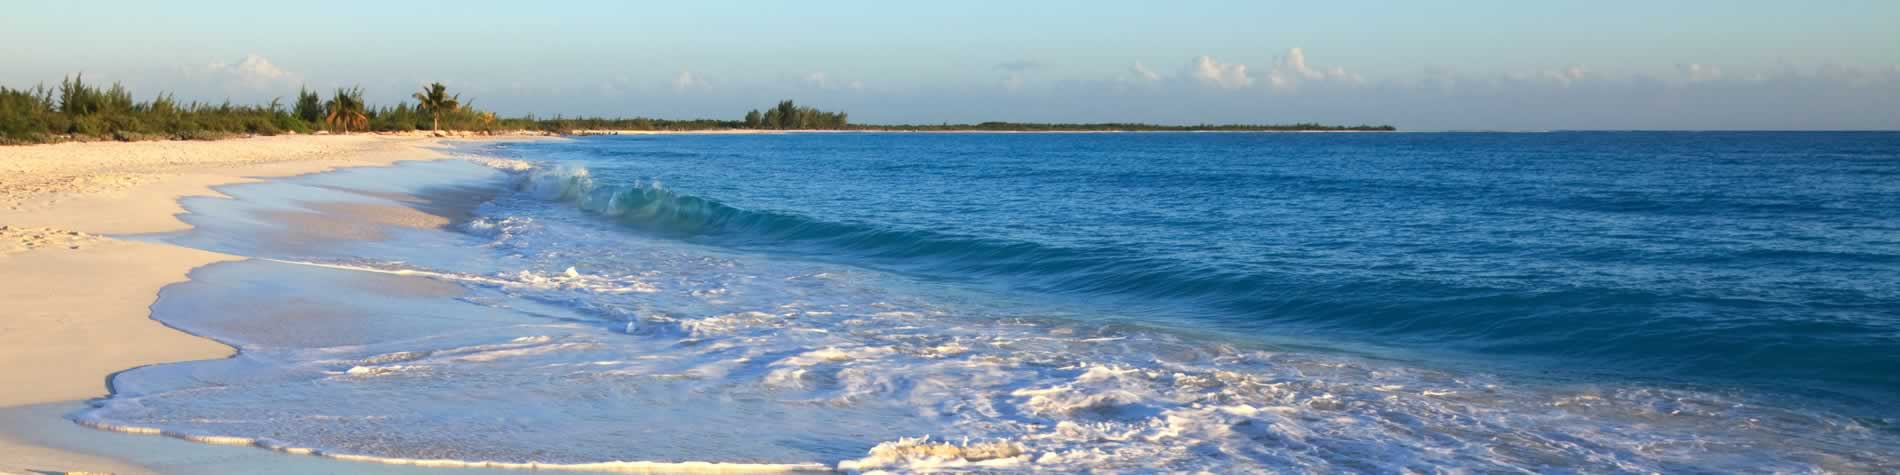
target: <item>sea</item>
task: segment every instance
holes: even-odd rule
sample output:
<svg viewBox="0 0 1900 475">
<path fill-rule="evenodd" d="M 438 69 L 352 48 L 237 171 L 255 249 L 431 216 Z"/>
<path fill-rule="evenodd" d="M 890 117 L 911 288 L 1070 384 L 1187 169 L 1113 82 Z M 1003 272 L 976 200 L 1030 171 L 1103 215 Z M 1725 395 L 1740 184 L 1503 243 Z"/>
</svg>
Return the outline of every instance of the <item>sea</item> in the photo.
<svg viewBox="0 0 1900 475">
<path fill-rule="evenodd" d="M 225 187 L 226 197 L 185 200 L 191 230 L 138 237 L 249 257 L 204 267 L 159 294 L 153 319 L 237 347 L 234 358 L 137 367 L 112 377 L 113 393 L 70 417 L 84 426 L 374 463 L 639 471 L 1405 473 L 1520 472 L 1608 473 L 1705 472 L 1867 473 L 1900 471 L 1900 132 L 1551 132 L 1545 133 L 825 133 L 605 136 L 453 145 L 458 160 L 424 161 Z M 348 210 L 392 206 L 450 217 L 447 226 L 404 226 Z"/>
</svg>

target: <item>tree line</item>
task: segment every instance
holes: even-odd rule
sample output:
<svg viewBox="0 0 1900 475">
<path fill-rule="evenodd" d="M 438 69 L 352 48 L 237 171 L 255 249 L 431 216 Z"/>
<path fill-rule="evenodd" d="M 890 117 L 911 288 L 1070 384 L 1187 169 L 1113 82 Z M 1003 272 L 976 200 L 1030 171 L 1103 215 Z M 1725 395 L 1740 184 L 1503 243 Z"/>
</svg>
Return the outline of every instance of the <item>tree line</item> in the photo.
<svg viewBox="0 0 1900 475">
<path fill-rule="evenodd" d="M 226 101 L 218 104 L 198 102 L 180 103 L 171 94 L 161 93 L 149 101 L 137 102 L 121 83 L 102 88 L 86 82 L 81 74 L 62 80 L 56 87 L 39 86 L 29 89 L 13 89 L 0 86 L 0 143 L 41 143 L 68 140 L 206 140 L 248 135 L 330 132 L 334 133 L 436 130 L 496 131 L 508 126 L 493 113 L 473 109 L 437 82 L 414 94 L 415 104 L 404 101 L 393 106 L 371 107 L 364 99 L 361 87 L 338 88 L 327 97 L 304 87 L 291 105 L 285 106 L 280 98 L 263 105 L 239 105 Z"/>
<path fill-rule="evenodd" d="M 766 109 L 763 114 L 757 109 L 747 112 L 742 121 L 744 127 L 752 129 L 846 129 L 848 125 L 847 113 L 821 111 L 812 107 L 797 106 L 792 100 L 782 100 L 774 107 Z"/>
<path fill-rule="evenodd" d="M 440 83 L 432 83 L 395 105 L 369 106 L 360 87 L 338 88 L 326 95 L 303 87 L 287 107 L 280 98 L 262 105 L 241 105 L 230 103 L 179 102 L 165 92 L 140 103 L 119 83 L 104 88 L 85 82 L 82 74 L 61 80 L 57 87 L 38 86 L 24 90 L 0 86 L 0 144 L 41 143 L 74 140 L 209 140 L 236 136 L 316 133 L 399 132 L 422 130 L 444 130 L 489 133 L 507 130 L 524 130 L 566 134 L 584 130 L 688 131 L 731 129 L 897 131 L 1390 131 L 1396 128 L 1384 125 L 1337 126 L 1308 123 L 1281 125 L 1203 125 L 1177 126 L 1130 123 L 1095 123 L 1073 124 L 990 122 L 974 124 L 896 125 L 851 124 L 846 113 L 825 111 L 784 100 L 769 108 L 750 110 L 740 120 L 568 117 L 539 118 L 533 115 L 507 119 L 478 109 Z"/>
<path fill-rule="evenodd" d="M 550 118 L 538 118 L 530 114 L 518 120 L 529 125 L 528 129 L 560 133 L 594 130 L 653 131 L 694 131 L 742 129 L 799 130 L 843 130 L 852 128 L 845 112 L 829 112 L 797 105 L 791 100 L 783 100 L 773 107 L 762 110 L 755 109 L 748 112 L 740 120 L 696 119 L 663 119 L 639 117 L 621 118 L 581 117 L 572 118 L 561 116 Z"/>
</svg>

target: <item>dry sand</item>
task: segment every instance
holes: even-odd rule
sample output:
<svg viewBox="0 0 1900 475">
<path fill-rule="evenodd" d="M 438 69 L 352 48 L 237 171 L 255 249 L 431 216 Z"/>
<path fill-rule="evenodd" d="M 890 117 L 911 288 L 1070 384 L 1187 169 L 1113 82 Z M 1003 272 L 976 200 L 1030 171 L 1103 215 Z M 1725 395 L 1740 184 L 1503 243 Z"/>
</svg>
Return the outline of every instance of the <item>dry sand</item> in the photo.
<svg viewBox="0 0 1900 475">
<path fill-rule="evenodd" d="M 190 268 L 239 257 L 162 244 L 116 239 L 100 235 L 178 230 L 187 226 L 173 216 L 183 211 L 177 200 L 190 196 L 221 196 L 212 186 L 324 171 L 341 167 L 387 165 L 397 161 L 443 158 L 433 137 L 351 136 L 287 136 L 204 142 L 78 143 L 0 147 L 0 230 L 0 409 L 105 396 L 109 374 L 149 363 L 228 357 L 231 347 L 170 329 L 149 318 L 149 306 L 162 286 L 184 280 Z M 133 464 L 30 445 L 0 426 L 0 473 L 84 471 L 127 474 L 149 472 Z M 400 215 L 398 219 L 434 223 L 424 215 Z"/>
</svg>

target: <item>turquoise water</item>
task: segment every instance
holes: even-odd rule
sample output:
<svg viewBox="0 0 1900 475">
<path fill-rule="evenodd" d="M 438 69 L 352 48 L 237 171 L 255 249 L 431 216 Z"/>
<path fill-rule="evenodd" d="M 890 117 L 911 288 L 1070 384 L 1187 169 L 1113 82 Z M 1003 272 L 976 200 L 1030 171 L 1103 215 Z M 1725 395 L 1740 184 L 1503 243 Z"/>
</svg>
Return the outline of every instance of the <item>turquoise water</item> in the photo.
<svg viewBox="0 0 1900 475">
<path fill-rule="evenodd" d="M 212 266 L 165 292 L 154 312 L 162 322 L 239 345 L 239 359 L 135 369 L 114 379 L 121 393 L 79 419 L 97 424 L 255 438 L 267 445 L 382 457 L 571 463 L 621 460 L 792 463 L 847 469 L 1377 470 L 1446 468 L 1605 471 L 1876 471 L 1895 467 L 1900 429 L 1900 133 L 1166 134 L 827 134 L 613 137 L 483 146 L 469 152 L 528 161 L 527 170 L 497 172 L 466 164 L 422 164 L 230 190 L 240 200 L 187 202 L 198 230 L 167 240 L 270 259 Z M 405 192 L 455 186 L 503 190 L 453 230 L 404 230 L 375 241 L 287 245 L 244 217 L 309 200 L 379 200 L 339 189 L 368 183 Z M 453 284 L 460 296 L 365 295 L 362 280 L 402 277 Z M 241 308 L 323 301 L 326 317 L 256 322 Z M 990 448 L 937 459 L 906 453 L 925 437 Z"/>
<path fill-rule="evenodd" d="M 528 147 L 521 156 L 545 154 L 589 169 L 594 187 L 581 206 L 611 215 L 637 232 L 759 252 L 803 255 L 941 280 L 1038 292 L 1069 300 L 1110 301 L 1132 317 L 1261 337 L 1296 332 L 1488 354 L 1564 357 L 1564 365 L 1637 375 L 1710 378 L 1900 394 L 1900 177 L 1900 133 L 1565 133 L 1553 134 L 1258 135 L 1254 134 L 984 135 L 604 139 Z"/>
</svg>

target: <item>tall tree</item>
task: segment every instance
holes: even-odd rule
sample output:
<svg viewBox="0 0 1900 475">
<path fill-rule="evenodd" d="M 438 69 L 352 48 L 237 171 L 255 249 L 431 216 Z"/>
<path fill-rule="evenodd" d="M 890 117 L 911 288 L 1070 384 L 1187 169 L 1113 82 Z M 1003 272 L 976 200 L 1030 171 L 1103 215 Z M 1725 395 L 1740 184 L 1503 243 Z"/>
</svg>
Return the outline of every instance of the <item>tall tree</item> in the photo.
<svg viewBox="0 0 1900 475">
<path fill-rule="evenodd" d="M 459 94 L 451 96 L 446 93 L 446 87 L 438 82 L 423 88 L 421 92 L 416 93 L 412 96 L 418 100 L 420 108 L 425 110 L 432 116 L 432 130 L 440 131 L 439 121 L 442 114 L 446 112 L 452 113 L 460 108 Z"/>
<path fill-rule="evenodd" d="M 763 128 L 782 128 L 783 120 L 777 108 L 772 109 L 767 109 L 763 115 L 761 124 Z"/>
<path fill-rule="evenodd" d="M 794 129 L 802 127 L 798 119 L 799 113 L 798 109 L 792 100 L 783 100 L 777 105 L 776 109 L 778 113 L 779 123 L 779 128 L 790 129 Z"/>
<path fill-rule="evenodd" d="M 333 97 L 326 106 L 327 112 L 325 122 L 333 127 L 341 127 L 345 133 L 351 132 L 352 127 L 367 129 L 369 119 L 365 112 L 366 108 L 360 87 L 355 87 L 348 89 L 338 88 Z"/>
<path fill-rule="evenodd" d="M 755 109 L 747 113 L 744 118 L 744 123 L 747 128 L 756 129 L 760 127 L 762 122 L 762 118 L 761 113 Z"/>
<path fill-rule="evenodd" d="M 325 114 L 323 101 L 319 93 L 300 87 L 298 99 L 293 108 L 292 114 L 301 120 L 313 125 L 323 122 Z"/>
</svg>

